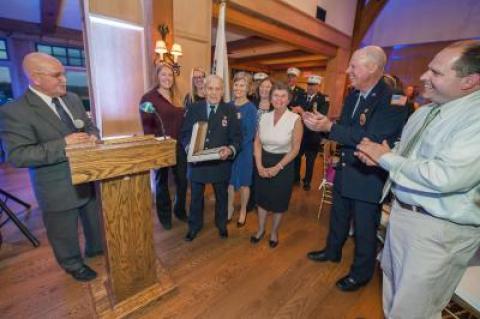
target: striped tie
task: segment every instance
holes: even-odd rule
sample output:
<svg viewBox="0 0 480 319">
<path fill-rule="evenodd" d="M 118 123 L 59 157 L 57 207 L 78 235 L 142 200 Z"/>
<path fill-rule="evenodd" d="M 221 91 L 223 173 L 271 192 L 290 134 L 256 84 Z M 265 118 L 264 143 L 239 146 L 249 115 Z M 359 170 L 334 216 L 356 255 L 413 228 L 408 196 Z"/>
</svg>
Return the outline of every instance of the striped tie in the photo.
<svg viewBox="0 0 480 319">
<path fill-rule="evenodd" d="M 440 106 L 434 106 L 430 111 L 425 119 L 424 123 L 420 128 L 408 142 L 405 148 L 401 151 L 400 156 L 408 158 L 411 154 L 414 148 L 420 140 L 421 136 L 430 123 L 433 121 L 440 112 Z M 382 203 L 390 191 L 392 186 L 392 181 L 390 177 L 389 177 L 386 182 L 383 189 L 381 198 L 380 203 Z"/>
</svg>

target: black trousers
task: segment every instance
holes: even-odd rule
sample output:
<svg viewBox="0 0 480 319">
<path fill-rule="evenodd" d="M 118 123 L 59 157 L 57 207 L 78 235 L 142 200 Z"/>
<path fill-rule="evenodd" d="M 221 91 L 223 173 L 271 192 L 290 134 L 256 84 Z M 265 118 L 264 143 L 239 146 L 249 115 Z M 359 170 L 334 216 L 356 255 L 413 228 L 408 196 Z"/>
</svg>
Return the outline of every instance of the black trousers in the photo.
<svg viewBox="0 0 480 319">
<path fill-rule="evenodd" d="M 85 240 L 85 253 L 91 255 L 98 253 L 103 251 L 103 242 L 101 234 L 98 216 L 99 212 L 97 201 L 93 197 L 88 203 L 81 207 L 66 211 L 52 212 L 43 212 L 42 214 L 44 225 L 46 229 L 48 239 L 52 247 L 56 260 L 63 269 L 70 271 L 77 270 L 83 266 L 83 260 L 80 248 L 78 234 L 78 219 L 81 219 Z"/>
<path fill-rule="evenodd" d="M 315 162 L 318 152 L 318 150 L 311 150 L 301 147 L 299 153 L 295 159 L 295 177 L 294 181 L 300 181 L 300 177 L 301 161 L 303 156 L 305 155 L 306 162 L 305 169 L 305 175 L 302 182 L 306 185 L 310 185 L 312 179 Z"/>
<path fill-rule="evenodd" d="M 190 213 L 188 218 L 189 230 L 196 233 L 200 231 L 203 226 L 204 196 L 205 184 L 197 182 L 191 181 L 191 194 Z M 226 229 L 227 220 L 228 186 L 228 181 L 212 183 L 214 189 L 215 197 L 215 223 L 217 228 L 222 231 Z"/>
<path fill-rule="evenodd" d="M 169 169 L 171 169 L 173 173 L 176 187 L 176 191 L 173 210 L 175 215 L 181 217 L 186 217 L 186 197 L 188 181 L 186 176 L 187 172 L 187 162 L 186 153 L 177 142 L 176 154 L 177 158 L 177 163 L 175 166 L 162 168 L 157 170 L 155 179 L 156 181 L 156 203 L 157 213 L 159 220 L 162 224 L 171 224 L 172 216 L 172 204 L 170 196 L 168 184 L 169 176 Z"/>
<path fill-rule="evenodd" d="M 328 257 L 335 258 L 341 258 L 343 246 L 347 238 L 351 222 L 353 220 L 355 235 L 355 247 L 353 264 L 351 265 L 350 274 L 352 277 L 361 282 L 366 282 L 370 280 L 373 274 L 374 270 L 377 252 L 377 244 L 376 235 L 378 226 L 380 221 L 381 207 L 379 204 L 366 202 L 347 198 L 342 196 L 338 190 L 334 189 L 333 194 L 333 204 L 330 217 L 330 225 L 326 249 Z"/>
</svg>

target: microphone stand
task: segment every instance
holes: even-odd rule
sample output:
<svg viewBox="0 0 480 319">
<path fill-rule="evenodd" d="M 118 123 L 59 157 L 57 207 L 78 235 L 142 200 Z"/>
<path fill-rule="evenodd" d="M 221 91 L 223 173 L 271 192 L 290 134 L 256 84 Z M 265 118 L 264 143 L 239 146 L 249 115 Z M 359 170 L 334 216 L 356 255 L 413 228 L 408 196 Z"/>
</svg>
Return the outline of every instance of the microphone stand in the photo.
<svg viewBox="0 0 480 319">
<path fill-rule="evenodd" d="M 11 200 L 26 208 L 27 212 L 31 209 L 31 205 L 25 202 L 11 194 L 0 188 L 0 194 L 4 197 L 0 199 L 0 214 L 5 212 L 8 218 L 4 222 L 0 224 L 0 228 L 4 226 L 8 221 L 10 219 L 30 242 L 31 242 L 34 247 L 38 247 L 40 244 L 39 240 L 33 235 L 30 231 L 18 218 L 13 211 L 9 208 L 7 204 L 8 200 Z"/>
</svg>

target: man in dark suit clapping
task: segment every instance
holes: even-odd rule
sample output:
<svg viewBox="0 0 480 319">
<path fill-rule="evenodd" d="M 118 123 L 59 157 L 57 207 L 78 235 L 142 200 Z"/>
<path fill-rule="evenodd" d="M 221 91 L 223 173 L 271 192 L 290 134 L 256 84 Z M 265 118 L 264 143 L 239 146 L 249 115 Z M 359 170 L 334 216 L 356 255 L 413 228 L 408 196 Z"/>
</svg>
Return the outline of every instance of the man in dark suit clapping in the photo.
<svg viewBox="0 0 480 319">
<path fill-rule="evenodd" d="M 208 122 L 208 130 L 205 142 L 205 148 L 212 148 L 221 147 L 219 152 L 220 160 L 192 163 L 189 168 L 189 178 L 191 182 L 191 202 L 188 222 L 189 230 L 185 237 L 185 241 L 192 241 L 203 226 L 204 190 L 206 184 L 211 183 L 214 189 L 216 201 L 215 208 L 215 222 L 221 238 L 227 238 L 228 234 L 226 226 L 227 220 L 227 189 L 231 171 L 232 159 L 239 150 L 241 143 L 241 136 L 240 123 L 234 106 L 221 102 L 224 91 L 223 79 L 215 75 L 208 75 L 205 80 L 206 101 L 199 102 L 192 106 L 187 113 L 181 133 L 183 145 L 188 149 L 192 133 L 193 126 L 196 122 L 203 121 Z"/>
<path fill-rule="evenodd" d="M 334 181 L 333 200 L 329 232 L 325 249 L 308 253 L 308 258 L 318 262 L 332 261 L 337 262 L 341 261 L 343 245 L 347 238 L 350 225 L 353 219 L 355 238 L 355 246 L 354 259 L 349 274 L 337 281 L 337 287 L 344 291 L 354 291 L 367 283 L 373 275 L 376 255 L 376 231 L 379 223 L 381 209 L 380 202 L 383 186 L 387 177 L 386 173 L 377 167 L 369 167 L 362 163 L 354 154 L 357 145 L 365 137 L 380 143 L 385 140 L 392 145 L 399 137 L 407 117 L 407 108 L 395 105 L 392 100 L 392 91 L 382 79 L 386 59 L 386 55 L 380 47 L 370 46 L 357 50 L 352 56 L 347 71 L 354 91 L 348 95 L 339 122 L 335 124 L 325 116 L 317 112 L 305 112 L 303 118 L 305 125 L 312 130 L 329 133 L 329 138 L 341 144 L 341 158 Z"/>
<path fill-rule="evenodd" d="M 32 186 L 43 215 L 44 224 L 57 261 L 64 270 L 80 281 L 88 281 L 96 278 L 96 272 L 83 263 L 78 237 L 78 217 L 81 219 L 86 241 L 86 256 L 100 255 L 103 251 L 97 215 L 98 207 L 95 197 L 92 184 L 72 185 L 69 166 L 65 151 L 67 145 L 87 143 L 94 143 L 98 136 L 98 131 L 87 115 L 79 97 L 74 94 L 66 92 L 66 80 L 64 67 L 58 60 L 47 54 L 34 52 L 26 55 L 23 61 L 24 71 L 29 81 L 29 88 L 25 94 L 17 100 L 0 107 L 0 134 L 6 154 L 7 161 L 17 167 L 29 167 Z"/>
</svg>

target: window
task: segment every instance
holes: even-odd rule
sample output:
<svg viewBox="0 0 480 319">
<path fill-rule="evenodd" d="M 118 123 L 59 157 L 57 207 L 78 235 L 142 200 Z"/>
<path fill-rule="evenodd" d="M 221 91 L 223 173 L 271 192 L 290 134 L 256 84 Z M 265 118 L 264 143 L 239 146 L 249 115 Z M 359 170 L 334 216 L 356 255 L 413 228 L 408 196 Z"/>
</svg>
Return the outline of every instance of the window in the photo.
<svg viewBox="0 0 480 319">
<path fill-rule="evenodd" d="M 0 66 L 0 105 L 1 105 L 13 99 L 12 83 L 10 73 L 10 71 L 8 67 Z"/>
<path fill-rule="evenodd" d="M 83 103 L 86 110 L 90 112 L 90 107 L 89 94 L 87 76 L 86 71 L 66 70 L 67 86 L 67 91 L 73 92 L 77 94 L 81 99 Z"/>
<path fill-rule="evenodd" d="M 62 64 L 66 66 L 83 67 L 85 66 L 85 57 L 83 49 L 68 47 L 57 46 L 41 44 L 37 44 L 36 47 L 37 51 L 40 52 L 46 53 L 53 56 L 62 62 Z"/>
<path fill-rule="evenodd" d="M 6 40 L 2 39 L 0 39 L 0 60 L 8 60 L 8 56 Z"/>
</svg>

